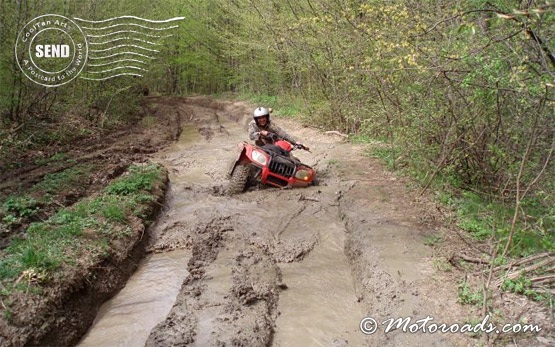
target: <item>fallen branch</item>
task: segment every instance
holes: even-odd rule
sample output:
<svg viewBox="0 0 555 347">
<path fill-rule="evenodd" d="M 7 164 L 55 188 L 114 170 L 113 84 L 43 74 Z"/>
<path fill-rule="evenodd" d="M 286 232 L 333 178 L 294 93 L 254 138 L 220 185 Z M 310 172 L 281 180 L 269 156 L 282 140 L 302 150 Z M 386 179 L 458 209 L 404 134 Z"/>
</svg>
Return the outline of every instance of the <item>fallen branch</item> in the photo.
<svg viewBox="0 0 555 347">
<path fill-rule="evenodd" d="M 328 135 L 332 134 L 336 135 L 346 138 L 350 137 L 349 136 L 349 135 L 341 133 L 338 131 L 327 131 L 323 133 Z"/>
<path fill-rule="evenodd" d="M 548 252 L 544 252 L 546 253 L 543 253 L 532 256 L 518 260 L 519 261 L 512 262 L 508 264 L 496 267 L 494 270 L 496 272 L 503 270 L 511 269 L 525 264 L 533 262 L 540 259 L 546 258 L 552 256 L 554 256 L 554 254 Z"/>
<path fill-rule="evenodd" d="M 306 197 L 302 195 L 299 197 L 299 201 L 307 201 L 320 202 L 320 200 L 315 198 L 307 197 Z"/>
<path fill-rule="evenodd" d="M 449 260 L 449 262 L 453 263 L 454 262 L 459 259 L 460 259 L 467 262 L 478 264 L 487 264 L 490 262 L 489 261 L 484 259 L 471 257 L 463 254 L 454 254 Z"/>
<path fill-rule="evenodd" d="M 547 252 L 543 253 L 541 253 L 536 255 L 525 258 L 522 259 L 514 263 L 515 266 L 518 266 L 527 263 L 532 262 L 536 260 L 548 257 L 555 255 L 554 254 Z"/>
<path fill-rule="evenodd" d="M 543 276 L 532 278 L 531 277 L 530 282 L 537 284 L 542 284 L 551 283 L 555 282 L 555 275 L 545 275 L 547 276 Z"/>
<path fill-rule="evenodd" d="M 500 278 L 496 281 L 495 286 L 500 287 L 506 279 L 513 280 L 518 278 L 522 276 L 523 274 L 534 271 L 544 266 L 551 264 L 555 262 L 555 257 L 551 257 L 549 258 L 541 261 L 533 265 L 531 265 L 520 270 L 515 271 L 511 273 L 507 273 L 503 278 Z"/>
<path fill-rule="evenodd" d="M 533 287 L 532 289 L 538 293 L 543 294 L 548 294 L 554 296 L 555 296 L 555 289 L 536 288 L 535 288 Z"/>
</svg>

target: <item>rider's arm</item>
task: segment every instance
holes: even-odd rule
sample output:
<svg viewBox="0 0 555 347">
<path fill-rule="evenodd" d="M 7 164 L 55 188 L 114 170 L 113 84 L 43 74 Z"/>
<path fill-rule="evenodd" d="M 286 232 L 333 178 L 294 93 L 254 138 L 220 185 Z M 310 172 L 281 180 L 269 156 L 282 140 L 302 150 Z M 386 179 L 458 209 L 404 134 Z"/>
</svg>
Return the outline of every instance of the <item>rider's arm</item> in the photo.
<svg viewBox="0 0 555 347">
<path fill-rule="evenodd" d="M 280 137 L 284 139 L 294 145 L 297 143 L 296 139 L 288 134 L 282 129 L 278 126 L 272 124 L 270 129 L 268 130 L 276 134 Z"/>
<path fill-rule="evenodd" d="M 250 140 L 255 141 L 259 140 L 260 138 L 260 132 L 254 121 L 250 123 L 249 122 L 248 135 Z"/>
</svg>

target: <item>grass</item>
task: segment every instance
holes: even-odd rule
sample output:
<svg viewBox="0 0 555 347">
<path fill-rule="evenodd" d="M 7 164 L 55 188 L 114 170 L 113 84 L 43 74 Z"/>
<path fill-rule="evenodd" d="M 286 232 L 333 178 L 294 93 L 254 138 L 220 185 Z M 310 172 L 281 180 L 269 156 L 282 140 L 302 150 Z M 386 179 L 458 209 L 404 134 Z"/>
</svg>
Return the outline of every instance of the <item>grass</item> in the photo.
<svg viewBox="0 0 555 347">
<path fill-rule="evenodd" d="M 38 209 L 37 202 L 34 198 L 26 196 L 19 197 L 17 196 L 9 196 L 3 203 L 1 207 L 5 214 L 17 217 L 28 217 L 34 215 Z"/>
<path fill-rule="evenodd" d="M 42 181 L 38 183 L 32 188 L 31 192 L 38 192 L 43 196 L 45 201 L 49 201 L 56 193 L 66 189 L 70 189 L 80 184 L 83 180 L 83 178 L 89 176 L 93 169 L 91 165 L 83 164 L 68 168 L 62 171 L 45 175 Z"/>
<path fill-rule="evenodd" d="M 114 195 L 128 195 L 135 194 L 143 190 L 150 190 L 155 182 L 159 179 L 160 171 L 154 166 L 131 166 L 129 169 L 129 174 L 111 184 L 106 189 L 106 193 Z"/>
<path fill-rule="evenodd" d="M 461 190 L 457 192 L 457 196 L 452 192 L 443 191 L 440 195 L 440 201 L 456 212 L 457 218 L 457 226 L 466 231 L 475 239 L 481 241 L 494 237 L 502 241 L 506 238 L 510 229 L 510 223 L 514 207 L 486 197 L 475 192 Z M 554 230 L 548 219 L 550 215 L 537 209 L 529 208 L 526 201 L 523 204 L 523 209 L 526 208 L 527 219 L 520 219 L 517 224 L 518 231 L 515 236 L 510 255 L 516 257 L 522 257 L 541 252 L 555 250 Z M 543 229 L 531 224 L 530 220 L 539 220 L 533 215 L 544 215 Z"/>
<path fill-rule="evenodd" d="M 65 191 L 74 189 L 80 186 L 81 182 L 86 181 L 91 174 L 92 170 L 92 166 L 88 165 L 78 165 L 61 171 L 45 175 L 41 181 L 36 184 L 25 195 L 14 195 L 6 197 L 3 201 L 0 201 L 0 220 L 2 224 L 0 227 L 0 232 L 7 232 L 11 229 L 23 223 L 23 221 L 31 221 L 39 211 L 41 206 L 50 203 L 54 200 L 55 196 Z M 53 156 L 47 160 L 51 161 L 55 160 L 65 160 L 66 155 L 62 153 Z"/>
<path fill-rule="evenodd" d="M 483 292 L 479 290 L 475 290 L 470 287 L 466 281 L 460 281 L 458 288 L 458 302 L 462 304 L 475 305 L 481 305 L 483 301 Z"/>
<path fill-rule="evenodd" d="M 83 260 L 85 254 L 99 257 L 106 255 L 106 249 L 112 240 L 128 235 L 131 230 L 126 224 L 130 213 L 142 215 L 146 209 L 145 203 L 154 200 L 151 192 L 156 183 L 161 180 L 161 168 L 155 165 L 131 166 L 127 174 L 109 185 L 97 196 L 82 200 L 71 207 L 63 209 L 45 221 L 33 223 L 27 228 L 25 238 L 13 240 L 0 254 L 0 282 L 3 288 L 1 296 L 5 296 L 17 290 L 18 279 L 24 278 L 28 274 L 39 274 L 33 277 L 40 282 L 47 282 L 58 274 L 60 269 L 70 267 Z M 10 208 L 19 211 L 29 211 L 29 202 L 18 204 L 11 203 Z"/>
<path fill-rule="evenodd" d="M 72 159 L 68 159 L 68 157 L 67 153 L 62 152 L 58 152 L 47 158 L 39 158 L 34 161 L 38 165 L 48 165 L 53 163 L 62 162 L 67 161 L 65 162 L 70 162 L 71 160 Z"/>
<path fill-rule="evenodd" d="M 516 293 L 525 295 L 533 300 L 538 301 L 548 301 L 553 299 L 546 294 L 540 293 L 530 287 L 532 287 L 532 282 L 528 279 L 524 277 L 519 277 L 519 278 L 512 280 L 508 278 L 505 279 L 501 287 L 503 290 Z"/>
<path fill-rule="evenodd" d="M 23 219 L 33 217 L 39 210 L 38 202 L 34 198 L 27 196 L 11 196 L 6 198 L 0 206 L 0 221 L 2 222 L 0 225 L 0 232 L 8 232 L 11 228 L 20 224 Z"/>
<path fill-rule="evenodd" d="M 442 235 L 434 234 L 430 234 L 424 237 L 424 244 L 428 246 L 432 247 L 443 241 L 443 237 Z"/>
<path fill-rule="evenodd" d="M 389 170 L 396 170 L 399 168 L 398 163 L 398 159 L 401 153 L 399 149 L 395 147 L 373 147 L 368 154 L 369 156 L 380 159 L 386 165 Z"/>
</svg>

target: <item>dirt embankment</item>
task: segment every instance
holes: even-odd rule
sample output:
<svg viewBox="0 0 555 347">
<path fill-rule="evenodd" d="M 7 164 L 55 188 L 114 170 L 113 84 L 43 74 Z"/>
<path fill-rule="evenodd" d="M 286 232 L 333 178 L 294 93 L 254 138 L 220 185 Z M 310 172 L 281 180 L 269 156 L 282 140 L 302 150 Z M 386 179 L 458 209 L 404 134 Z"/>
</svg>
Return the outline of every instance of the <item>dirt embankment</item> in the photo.
<svg viewBox="0 0 555 347">
<path fill-rule="evenodd" d="M 149 107 L 159 115 L 174 114 L 180 121 L 181 129 L 175 144 L 147 156 L 168 168 L 170 180 L 164 208 L 157 221 L 149 230 L 150 240 L 146 247 L 149 254 L 165 253 L 180 249 L 187 250 L 186 273 L 174 304 L 165 317 L 142 332 L 146 346 L 416 346 L 467 346 L 492 344 L 505 345 L 517 340 L 520 344 L 543 346 L 553 340 L 553 316 L 539 306 L 514 296 L 504 295 L 505 305 L 499 305 L 496 322 L 515 323 L 523 321 L 542 325 L 541 334 L 479 334 L 407 333 L 399 330 L 386 334 L 382 323 L 374 334 L 366 335 L 360 331 L 360 320 L 369 316 L 380 324 L 390 318 L 411 317 L 413 321 L 431 316 L 436 324 L 482 322 L 483 316 L 480 306 L 459 305 L 459 281 L 472 269 L 450 266 L 449 256 L 470 246 L 443 221 L 444 216 L 432 202 L 411 192 L 405 181 L 383 170 L 377 161 L 365 155 L 366 148 L 348 143 L 332 134 L 326 135 L 286 119 L 273 118 L 277 123 L 313 149 L 311 153 L 295 153 L 302 161 L 316 168 L 322 184 L 304 189 L 282 190 L 255 186 L 243 194 L 228 197 L 223 194 L 227 164 L 234 156 L 237 143 L 246 139 L 246 125 L 253 107 L 243 102 L 217 101 L 202 97 L 188 98 L 149 98 Z M 126 329 L 115 327 L 97 333 L 109 338 L 109 345 L 125 345 Z M 95 332 L 93 328 L 85 345 L 95 345 Z M 516 302 L 520 305 L 518 310 L 506 309 Z M 129 313 L 119 316 L 124 322 Z"/>
<path fill-rule="evenodd" d="M 16 295 L 11 294 L 11 289 L 3 288 L 0 324 L 0 346 L 56 346 L 73 345 L 78 341 L 92 323 L 101 304 L 122 288 L 143 257 L 148 239 L 145 235 L 146 226 L 155 218 L 163 203 L 168 180 L 166 171 L 164 180 L 156 185 L 151 192 L 153 199 L 149 206 L 144 205 L 143 220 L 132 214 L 127 214 L 128 231 L 115 241 L 106 245 L 105 256 L 100 262 L 94 260 L 95 256 L 85 246 L 74 265 L 71 271 L 43 280 L 22 274 L 15 283 L 27 284 L 28 290 Z M 0 183 L 1 202 L 10 196 L 25 196 L 28 201 L 34 201 L 33 212 L 21 218 L 17 224 L 2 225 L 0 236 L 0 253 L 14 240 L 26 238 L 25 228 L 34 222 L 43 222 L 61 209 L 68 208 L 81 199 L 90 196 L 96 196 L 113 179 L 124 173 L 130 164 L 148 162 L 150 154 L 175 141 L 181 129 L 179 114 L 168 112 L 160 113 L 145 103 L 146 119 L 156 117 L 157 123 L 149 125 L 139 124 L 126 129 L 94 134 L 69 145 L 51 145 L 17 159 L 17 167 L 3 161 Z M 32 292 L 39 281 L 41 288 L 40 296 Z M 95 238 L 94 232 L 90 232 L 91 239 Z"/>
</svg>

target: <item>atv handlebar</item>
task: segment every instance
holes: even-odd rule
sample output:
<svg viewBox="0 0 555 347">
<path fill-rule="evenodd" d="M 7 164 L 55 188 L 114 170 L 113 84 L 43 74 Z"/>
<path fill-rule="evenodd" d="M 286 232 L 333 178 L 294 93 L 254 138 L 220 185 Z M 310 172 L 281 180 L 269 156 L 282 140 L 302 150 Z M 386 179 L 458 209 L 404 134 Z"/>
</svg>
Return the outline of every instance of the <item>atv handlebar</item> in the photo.
<svg viewBox="0 0 555 347">
<path fill-rule="evenodd" d="M 275 133 L 269 132 L 268 131 L 268 135 L 266 137 L 274 141 L 281 140 L 286 140 L 284 139 Z M 296 149 L 301 149 L 310 152 L 310 151 L 309 147 L 308 147 L 303 144 L 299 143 L 292 144 L 292 146 Z"/>
<path fill-rule="evenodd" d="M 295 148 L 304 150 L 310 152 L 310 151 L 309 147 L 308 147 L 303 144 L 298 144 L 298 143 L 292 146 L 295 147 Z"/>
</svg>

